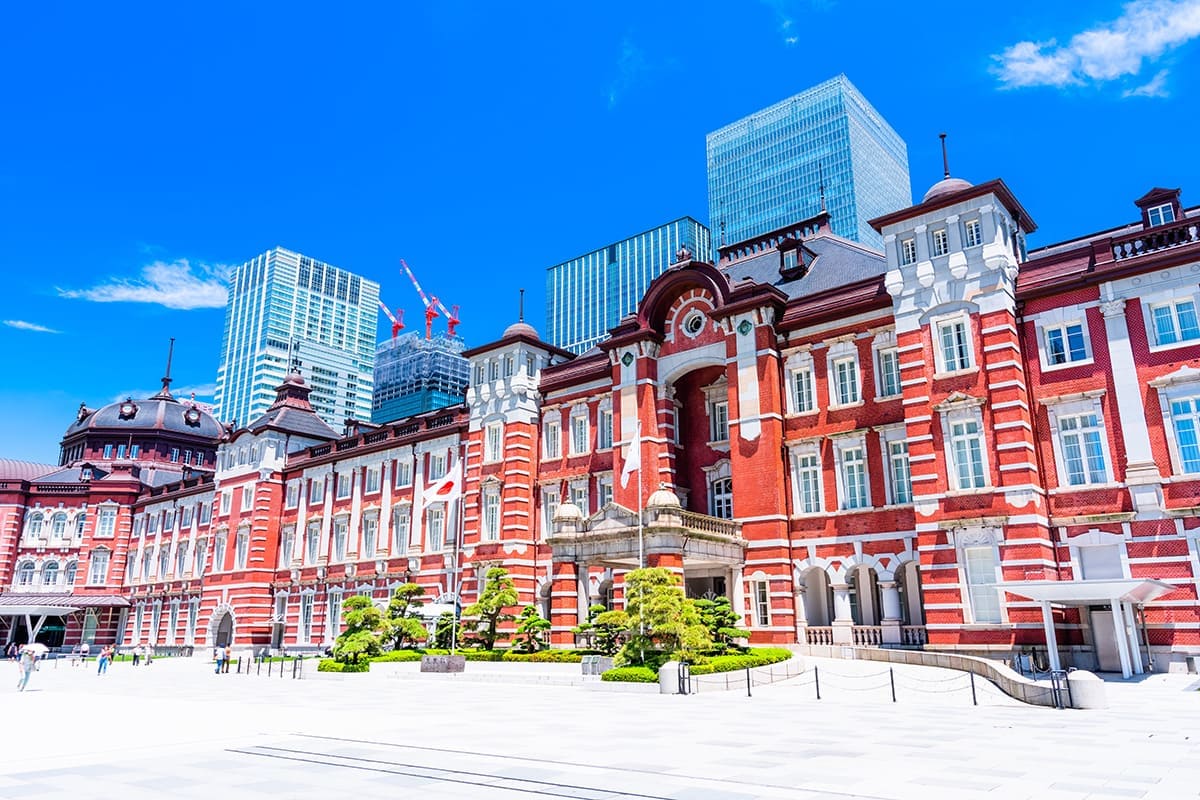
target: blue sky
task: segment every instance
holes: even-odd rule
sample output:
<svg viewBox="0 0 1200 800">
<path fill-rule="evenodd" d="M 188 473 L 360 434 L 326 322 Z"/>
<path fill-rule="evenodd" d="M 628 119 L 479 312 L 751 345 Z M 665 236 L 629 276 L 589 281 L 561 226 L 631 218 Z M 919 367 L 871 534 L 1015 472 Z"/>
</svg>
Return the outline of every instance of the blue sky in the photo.
<svg viewBox="0 0 1200 800">
<path fill-rule="evenodd" d="M 0 302 L 0 456 L 54 462 L 59 438 L 82 400 L 93 406 L 156 390 L 170 335 L 177 338 L 173 373 L 178 391 L 211 395 L 220 344 L 224 270 L 278 244 L 380 280 L 384 299 L 420 323 L 419 300 L 396 266 L 404 256 L 430 292 L 462 307 L 460 333 L 473 345 L 495 338 L 516 316 L 517 287 L 527 287 L 527 317 L 542 328 L 545 266 L 686 213 L 707 222 L 704 134 L 843 71 L 907 141 L 915 197 L 942 176 L 937 133 L 949 131 L 952 172 L 974 182 L 1002 176 L 1040 225 L 1033 246 L 1127 222 L 1137 213 L 1131 202 L 1153 185 L 1184 187 L 1184 204 L 1200 204 L 1200 161 L 1187 155 L 1198 120 L 1200 0 L 1122 3 L 862 3 L 820 1 L 613 3 L 564 3 L 196 4 L 21 3 L 7 8 L 0 30 L 0 262 L 7 285 Z"/>
</svg>

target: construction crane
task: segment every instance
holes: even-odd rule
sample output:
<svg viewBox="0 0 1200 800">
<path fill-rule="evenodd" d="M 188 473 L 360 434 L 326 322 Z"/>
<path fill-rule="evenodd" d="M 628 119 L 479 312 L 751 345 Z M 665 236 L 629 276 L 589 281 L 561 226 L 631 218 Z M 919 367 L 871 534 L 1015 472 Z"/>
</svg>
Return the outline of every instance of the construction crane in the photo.
<svg viewBox="0 0 1200 800">
<path fill-rule="evenodd" d="M 393 339 L 397 338 L 400 331 L 405 327 L 403 323 L 403 318 L 404 310 L 398 308 L 395 313 L 400 316 L 396 317 L 380 299 L 379 305 L 384 314 L 390 321 L 392 326 L 391 331 L 391 335 Z"/>
<path fill-rule="evenodd" d="M 452 305 L 451 310 L 447 310 L 445 306 L 437 297 L 433 297 L 432 301 L 436 303 L 438 307 L 446 318 L 447 324 L 447 332 L 450 337 L 456 336 L 456 328 L 461 321 L 458 317 L 459 305 Z"/>
<path fill-rule="evenodd" d="M 407 275 L 418 293 L 425 307 L 425 331 L 427 340 L 431 339 L 432 328 L 433 320 L 439 316 L 438 310 L 434 306 L 442 306 L 436 297 L 430 299 L 422 289 L 414 274 L 403 258 L 399 260 Z M 456 325 L 458 320 L 454 320 Z"/>
</svg>

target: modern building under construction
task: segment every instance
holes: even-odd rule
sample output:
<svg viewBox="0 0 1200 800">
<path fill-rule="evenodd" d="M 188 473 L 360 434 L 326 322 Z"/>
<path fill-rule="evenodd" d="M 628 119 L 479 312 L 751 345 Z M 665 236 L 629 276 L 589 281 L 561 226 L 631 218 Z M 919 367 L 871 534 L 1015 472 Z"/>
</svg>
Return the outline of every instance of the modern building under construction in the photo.
<svg viewBox="0 0 1200 800">
<path fill-rule="evenodd" d="M 404 417 L 464 402 L 469 376 L 469 362 L 461 355 L 465 344 L 460 337 L 441 334 L 424 339 L 417 331 L 393 337 L 380 343 L 376 348 L 371 423 L 382 424 Z"/>
</svg>

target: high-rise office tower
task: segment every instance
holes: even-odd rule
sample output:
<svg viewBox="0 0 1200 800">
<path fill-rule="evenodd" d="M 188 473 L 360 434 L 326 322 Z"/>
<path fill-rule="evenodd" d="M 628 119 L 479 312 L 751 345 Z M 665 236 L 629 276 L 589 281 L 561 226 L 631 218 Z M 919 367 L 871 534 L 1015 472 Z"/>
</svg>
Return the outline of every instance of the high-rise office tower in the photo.
<svg viewBox="0 0 1200 800">
<path fill-rule="evenodd" d="M 868 220 L 912 205 L 906 143 L 843 74 L 832 79 L 707 134 L 709 221 L 721 247 L 760 236 L 819 213 L 822 187 L 835 234 L 881 249 L 881 236 L 869 226 Z"/>
<path fill-rule="evenodd" d="M 414 331 L 379 343 L 376 352 L 371 422 L 381 424 L 416 414 L 464 402 L 469 378 L 469 361 L 461 355 L 465 345 L 460 337 L 440 334 L 426 339 Z"/>
<path fill-rule="evenodd" d="M 548 268 L 547 275 L 547 340 L 558 347 L 577 353 L 582 353 L 604 338 L 623 316 L 634 311 L 651 281 L 673 264 L 680 249 L 686 247 L 696 260 L 712 262 L 712 244 L 709 229 L 694 219 L 686 216 Z"/>
<path fill-rule="evenodd" d="M 378 317 L 379 284 L 341 269 L 281 248 L 274 248 L 232 270 L 215 397 L 215 414 L 219 420 L 246 426 L 263 414 L 275 399 L 275 388 L 284 382 L 291 366 L 297 368 L 313 390 L 309 399 L 316 413 L 337 430 L 348 417 L 367 421 L 371 415 L 373 376 Z"/>
</svg>

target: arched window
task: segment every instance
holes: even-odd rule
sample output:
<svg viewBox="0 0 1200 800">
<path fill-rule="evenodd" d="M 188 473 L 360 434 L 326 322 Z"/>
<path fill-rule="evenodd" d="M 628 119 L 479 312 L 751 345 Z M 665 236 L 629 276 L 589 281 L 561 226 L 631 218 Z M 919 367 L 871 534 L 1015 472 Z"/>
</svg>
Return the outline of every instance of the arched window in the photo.
<svg viewBox="0 0 1200 800">
<path fill-rule="evenodd" d="M 30 516 L 27 533 L 30 538 L 36 538 L 41 536 L 44 518 L 40 511 Z"/>
<path fill-rule="evenodd" d="M 20 565 L 17 570 L 17 586 L 31 586 L 33 583 L 35 567 L 33 562 L 27 561 Z"/>
<path fill-rule="evenodd" d="M 45 586 L 53 586 L 57 583 L 59 571 L 59 564 L 53 560 L 43 565 L 42 574 L 42 584 Z"/>
<path fill-rule="evenodd" d="M 713 480 L 710 486 L 710 512 L 712 516 L 727 519 L 733 518 L 732 499 L 733 495 L 731 478 L 726 477 Z"/>
<path fill-rule="evenodd" d="M 74 584 L 77 572 L 77 561 L 70 561 L 66 566 L 64 573 L 64 585 L 69 588 Z"/>
<path fill-rule="evenodd" d="M 53 538 L 57 539 L 61 539 L 65 537 L 67 520 L 67 516 L 65 512 L 59 512 L 54 514 L 51 520 L 51 533 Z"/>
<path fill-rule="evenodd" d="M 77 514 L 75 522 L 75 535 L 80 538 L 84 533 L 87 517 L 86 512 L 81 512 Z"/>
</svg>

